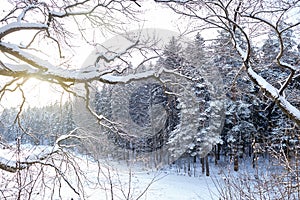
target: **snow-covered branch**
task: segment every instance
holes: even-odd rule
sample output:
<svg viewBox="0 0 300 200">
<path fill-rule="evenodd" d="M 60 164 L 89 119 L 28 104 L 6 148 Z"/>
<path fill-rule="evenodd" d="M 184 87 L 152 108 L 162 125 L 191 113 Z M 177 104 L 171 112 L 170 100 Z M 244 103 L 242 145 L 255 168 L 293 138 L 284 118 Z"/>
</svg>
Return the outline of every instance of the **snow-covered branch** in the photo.
<svg viewBox="0 0 300 200">
<path fill-rule="evenodd" d="M 300 24 L 297 21 L 290 24 L 285 22 L 285 18 L 293 8 L 297 7 L 299 3 L 297 2 L 291 2 L 283 5 L 280 1 L 274 1 L 275 8 L 269 5 L 263 5 L 266 7 L 259 7 L 258 4 L 238 1 L 232 1 L 224 2 L 219 0 L 207 1 L 178 1 L 166 1 L 172 10 L 181 15 L 206 23 L 208 27 L 213 27 L 224 30 L 230 34 L 236 51 L 237 51 L 242 59 L 249 78 L 268 94 L 271 99 L 294 121 L 300 126 L 300 113 L 299 108 L 292 106 L 290 102 L 284 97 L 284 92 L 291 84 L 295 77 L 297 71 L 297 67 L 283 60 L 283 56 L 285 55 L 287 46 L 284 43 L 284 32 L 294 29 Z M 254 61 L 255 59 L 256 63 L 258 58 L 253 51 L 254 49 L 253 41 L 258 36 L 253 34 L 260 34 L 267 29 L 271 29 L 275 34 L 278 40 L 279 44 L 275 51 L 277 55 L 274 59 L 269 61 L 269 63 L 277 62 L 277 67 L 283 68 L 289 71 L 289 74 L 286 78 L 280 89 L 275 88 L 274 83 L 269 82 L 258 73 L 251 67 L 257 65 Z M 255 28 L 248 27 L 244 24 L 250 24 Z M 261 30 L 255 26 L 263 26 L 262 30 Z M 165 1 L 157 1 L 161 3 Z"/>
<path fill-rule="evenodd" d="M 276 103 L 289 117 L 299 125 L 300 125 L 300 110 L 294 106 L 289 103 L 284 96 L 281 95 L 279 90 L 277 89 L 269 83 L 263 78 L 254 71 L 253 71 L 252 67 L 248 66 L 246 66 L 249 77 L 267 93 Z"/>
<path fill-rule="evenodd" d="M 52 68 L 54 68 L 50 63 L 39 58 L 31 54 L 26 52 L 23 50 L 17 45 L 12 44 L 4 42 L 0 42 L 0 50 L 2 53 L 6 53 L 11 55 L 24 62 L 27 63 L 33 67 L 38 69 L 41 70 L 47 71 Z"/>
<path fill-rule="evenodd" d="M 0 169 L 10 172 L 14 173 L 20 170 L 23 170 L 35 164 L 48 165 L 49 165 L 48 160 L 49 162 L 49 159 L 52 155 L 61 153 L 61 152 L 65 146 L 62 143 L 67 140 L 74 139 L 78 139 L 80 140 L 85 138 L 84 136 L 80 136 L 76 134 L 76 131 L 80 128 L 75 128 L 75 129 L 69 132 L 68 134 L 62 135 L 56 140 L 54 145 L 52 148 L 51 146 L 47 147 L 39 147 L 36 149 L 30 150 L 28 153 L 28 149 L 24 148 L 26 149 L 24 151 L 20 150 L 21 151 L 17 153 L 18 144 L 16 148 L 14 145 L 10 145 L 7 147 L 3 148 L 2 144 L 0 149 L 1 155 L 7 155 L 4 157 L 0 157 Z M 15 152 L 20 155 L 18 155 L 18 160 L 15 156 Z M 6 158 L 11 157 L 11 160 Z"/>
<path fill-rule="evenodd" d="M 5 36 L 14 32 L 20 31 L 23 30 L 45 30 L 49 27 L 47 25 L 38 23 L 25 23 L 17 22 L 13 22 L 0 28 L 0 40 Z"/>
</svg>

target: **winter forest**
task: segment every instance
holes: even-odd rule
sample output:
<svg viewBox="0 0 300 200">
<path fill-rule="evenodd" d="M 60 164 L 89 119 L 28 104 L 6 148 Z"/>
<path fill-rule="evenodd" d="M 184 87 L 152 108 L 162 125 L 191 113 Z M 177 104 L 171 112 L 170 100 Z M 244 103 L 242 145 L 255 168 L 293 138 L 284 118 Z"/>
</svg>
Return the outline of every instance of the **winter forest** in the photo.
<svg viewBox="0 0 300 200">
<path fill-rule="evenodd" d="M 171 200 L 212 199 L 236 200 L 279 199 L 295 200 L 300 199 L 300 69 L 300 1 L 296 0 L 134 0 L 5 0 L 1 2 L 0 23 L 0 199 L 52 199 L 125 200 L 152 199 Z"/>
</svg>

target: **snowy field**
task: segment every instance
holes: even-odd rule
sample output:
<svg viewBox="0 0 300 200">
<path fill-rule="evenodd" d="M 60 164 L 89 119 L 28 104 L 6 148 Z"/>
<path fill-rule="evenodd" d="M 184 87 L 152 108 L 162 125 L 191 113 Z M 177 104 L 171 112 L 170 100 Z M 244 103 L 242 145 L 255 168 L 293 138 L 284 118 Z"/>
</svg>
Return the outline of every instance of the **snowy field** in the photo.
<svg viewBox="0 0 300 200">
<path fill-rule="evenodd" d="M 157 170 L 149 169 L 140 164 L 130 165 L 126 162 L 122 161 L 115 161 L 100 160 L 96 161 L 89 157 L 66 151 L 58 147 L 22 145 L 18 148 L 15 144 L 10 146 L 3 146 L 0 149 L 0 167 L 6 166 L 10 166 L 12 172 L 8 172 L 4 170 L 0 170 L 0 199 L 13 200 L 18 199 L 23 200 L 27 199 L 60 200 L 193 200 L 246 199 L 256 200 L 259 199 L 298 199 L 297 195 L 300 194 L 297 190 L 298 182 L 292 173 L 284 175 L 278 166 L 273 163 L 268 162 L 266 158 L 259 161 L 256 168 L 252 168 L 251 159 L 241 160 L 240 168 L 238 172 L 233 171 L 233 165 L 221 159 L 218 166 L 214 165 L 213 159 L 209 161 L 210 165 L 210 177 L 203 175 L 199 161 L 195 166 L 191 166 L 191 176 L 188 175 L 186 161 L 182 160 L 174 165 L 165 166 L 163 169 Z M 286 187 L 278 182 L 287 183 L 292 187 Z M 16 166 L 23 169 L 21 170 L 16 170 Z M 285 176 L 280 178 L 278 175 Z"/>
<path fill-rule="evenodd" d="M 217 199 L 217 190 L 213 178 L 201 174 L 197 177 L 192 177 L 185 175 L 179 175 L 174 168 L 167 169 L 158 171 L 141 169 L 135 169 L 120 163 L 108 165 L 104 161 L 96 162 L 90 159 L 59 152 L 61 153 L 54 153 L 39 164 L 31 165 L 31 167 L 12 173 L 1 170 L 0 175 L 1 182 L 0 189 L 0 199 L 5 199 L 14 200 L 19 193 L 23 199 L 61 199 L 74 200 L 89 199 L 94 200 L 98 199 L 102 200 L 111 199 L 124 199 L 159 200 L 180 200 Z M 43 157 L 48 154 L 54 152 L 53 147 L 21 145 L 19 153 L 10 149 L 1 148 L 0 151 L 1 162 L 3 163 L 14 165 L 17 159 L 25 163 Z"/>
</svg>

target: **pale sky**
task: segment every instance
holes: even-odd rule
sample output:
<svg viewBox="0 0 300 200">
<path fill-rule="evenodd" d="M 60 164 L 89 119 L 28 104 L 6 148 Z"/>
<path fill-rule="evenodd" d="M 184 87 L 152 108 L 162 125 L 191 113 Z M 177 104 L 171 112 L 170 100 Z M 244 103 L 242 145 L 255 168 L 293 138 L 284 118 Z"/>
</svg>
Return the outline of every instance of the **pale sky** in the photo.
<svg viewBox="0 0 300 200">
<path fill-rule="evenodd" d="M 169 9 L 167 9 L 160 4 L 156 3 L 152 1 L 145 1 L 140 3 L 142 8 L 136 8 L 143 10 L 142 14 L 140 16 L 141 21 L 138 23 L 133 23 L 127 26 L 128 30 L 134 30 L 142 28 L 161 28 L 170 30 L 178 32 L 177 16 L 176 18 L 173 12 Z M 24 88 L 23 88 L 26 92 L 26 99 L 27 103 L 26 106 L 41 106 L 47 104 L 56 102 L 61 100 L 62 89 L 61 91 L 58 86 L 54 86 L 44 82 L 33 79 L 26 83 Z M 94 49 L 87 45 L 82 44 L 77 46 L 79 47 L 74 49 L 76 56 L 72 58 L 72 63 L 75 65 L 79 65 L 81 66 L 84 61 Z M 7 93 L 7 94 L 0 103 L 0 107 L 13 106 L 13 107 L 18 106 L 21 102 L 21 93 L 16 91 L 14 95 Z M 27 32 L 17 33 L 8 38 L 7 36 L 7 41 L 14 41 L 14 43 L 26 44 L 32 37 L 32 32 L 26 31 Z M 49 60 L 49 56 L 58 54 L 55 52 L 51 52 L 51 50 L 46 52 L 50 54 L 47 56 L 41 54 L 40 56 L 44 56 L 47 58 L 50 63 L 55 63 L 54 60 Z M 7 1 L 1 2 L 1 9 L 5 9 Z M 101 37 L 101 42 L 105 42 L 105 40 L 110 38 L 114 36 L 113 35 L 109 36 L 106 38 Z M 65 95 L 64 99 L 70 96 L 69 95 Z"/>
<path fill-rule="evenodd" d="M 164 5 L 162 4 L 156 3 L 153 1 L 140 1 L 141 8 L 136 5 L 141 12 L 140 16 L 137 16 L 142 20 L 139 22 L 134 22 L 126 26 L 127 31 L 134 30 L 145 28 L 158 28 L 167 29 L 171 31 L 180 32 L 185 31 L 186 26 L 190 26 L 190 27 L 198 25 L 195 23 L 190 24 L 182 20 L 178 20 L 178 16 Z M 28 105 L 37 105 L 37 106 L 55 102 L 61 100 L 61 90 L 57 94 L 58 87 L 52 86 L 44 82 L 33 80 L 26 85 L 27 91 L 27 97 Z M 77 68 L 82 66 L 84 62 L 88 57 L 94 49 L 90 46 L 83 43 L 79 43 L 75 49 L 74 47 L 74 52 L 75 56 L 71 58 L 71 66 L 75 66 Z M 30 38 L 30 31 L 20 34 L 16 34 L 7 39 L 15 42 L 13 43 L 27 43 Z M 54 64 L 58 64 L 59 60 L 50 57 L 55 55 L 57 59 L 57 51 L 52 51 L 47 45 L 47 56 L 41 54 L 40 56 L 46 58 L 50 63 Z M 16 95 L 7 96 L 7 100 L 1 101 L 2 106 L 13 105 L 19 104 L 20 100 Z M 209 39 L 209 37 L 216 37 L 210 29 L 205 32 L 201 32 L 202 36 Z M 108 33 L 106 39 L 102 36 L 96 37 L 100 42 L 104 42 L 113 37 L 114 35 Z M 5 2 L 1 2 L 1 9 L 6 10 L 8 0 L 3 1 Z M 51 49 L 55 50 L 55 47 Z M 296 16 L 292 16 L 292 18 Z"/>
</svg>

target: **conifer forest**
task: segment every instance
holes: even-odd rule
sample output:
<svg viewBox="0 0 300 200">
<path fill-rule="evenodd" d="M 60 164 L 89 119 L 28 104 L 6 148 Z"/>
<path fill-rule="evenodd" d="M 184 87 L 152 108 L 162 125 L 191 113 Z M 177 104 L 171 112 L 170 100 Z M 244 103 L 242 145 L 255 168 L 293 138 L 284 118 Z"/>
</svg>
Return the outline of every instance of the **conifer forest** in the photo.
<svg viewBox="0 0 300 200">
<path fill-rule="evenodd" d="M 0 25 L 0 199 L 22 199 L 123 200 L 153 199 L 170 200 L 194 199 L 239 200 L 300 200 L 300 114 L 300 1 L 296 0 L 78 0 L 5 0 L 1 2 Z"/>
</svg>

